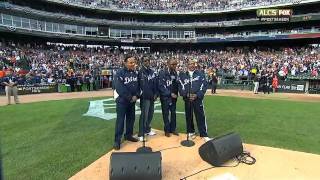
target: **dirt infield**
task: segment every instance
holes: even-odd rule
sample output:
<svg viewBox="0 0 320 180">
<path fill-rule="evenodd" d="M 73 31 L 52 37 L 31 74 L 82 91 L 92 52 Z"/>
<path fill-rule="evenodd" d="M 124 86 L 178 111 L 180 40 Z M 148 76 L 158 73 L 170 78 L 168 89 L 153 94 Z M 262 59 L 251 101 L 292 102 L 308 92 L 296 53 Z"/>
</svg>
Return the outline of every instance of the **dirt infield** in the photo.
<svg viewBox="0 0 320 180">
<path fill-rule="evenodd" d="M 250 91 L 232 90 L 217 90 L 218 93 L 213 95 L 221 96 L 225 96 L 242 97 L 248 98 L 263 99 L 285 100 L 294 101 L 316 102 L 320 102 L 320 94 L 306 94 L 286 93 L 275 93 L 265 94 L 261 93 L 257 94 L 252 94 L 254 93 Z M 208 90 L 207 92 L 207 95 L 211 95 L 211 92 L 210 94 Z"/>
<path fill-rule="evenodd" d="M 83 98 L 98 97 L 109 96 L 113 96 L 113 95 L 112 91 L 108 89 L 103 89 L 105 90 L 95 91 L 83 92 L 63 93 L 49 93 L 39 94 L 23 95 L 19 96 L 20 103 L 40 102 L 41 101 L 59 100 L 70 99 Z M 0 96 L 0 106 L 6 105 L 7 103 L 7 97 L 3 96 Z M 11 102 L 13 102 L 13 96 Z"/>
<path fill-rule="evenodd" d="M 280 149 L 254 145 L 244 144 L 244 149 L 257 159 L 257 162 L 253 165 L 240 164 L 236 167 L 226 167 L 214 168 L 189 178 L 187 179 L 216 180 L 230 180 L 241 179 L 248 180 L 275 179 L 279 180 L 290 179 L 306 179 L 315 180 L 320 177 L 320 173 L 318 169 L 318 164 L 320 161 L 320 155 L 311 154 Z M 198 137 L 195 139 L 196 145 L 192 147 L 182 147 L 170 149 L 161 152 L 162 156 L 162 175 L 164 180 L 178 180 L 197 171 L 211 167 L 211 166 L 202 160 L 198 153 L 198 148 L 205 142 Z M 86 168 L 69 179 L 74 180 L 99 180 L 108 179 L 109 175 L 109 164 L 110 156 L 113 151 L 111 151 L 100 158 Z M 157 151 L 168 148 L 179 146 L 181 140 L 185 139 L 185 135 L 173 136 L 169 138 L 165 137 L 163 132 L 157 131 L 157 135 L 148 139 L 147 145 L 153 148 L 153 151 Z M 130 143 L 126 142 L 122 146 L 121 152 L 135 152 L 136 149 L 141 146 L 141 143 Z M 225 164 L 231 166 L 236 164 L 236 162 L 232 161 Z"/>
<path fill-rule="evenodd" d="M 320 95 L 312 94 L 299 94 L 289 93 L 261 94 L 263 93 L 258 94 L 254 94 L 249 91 L 233 90 L 218 90 L 218 93 L 213 96 L 226 96 L 241 97 L 250 98 L 267 99 L 284 100 L 297 101 L 316 102 L 320 102 Z M 19 96 L 20 103 L 26 103 L 43 101 L 68 99 L 81 98 L 99 97 L 108 96 L 113 96 L 112 89 L 102 89 L 104 90 L 96 91 L 84 92 L 62 93 L 37 94 L 27 95 L 23 95 Z M 3 106 L 7 104 L 7 98 L 4 96 L 0 96 L 0 106 Z M 208 90 L 207 95 L 211 95 Z M 13 103 L 13 96 L 12 101 Z"/>
</svg>

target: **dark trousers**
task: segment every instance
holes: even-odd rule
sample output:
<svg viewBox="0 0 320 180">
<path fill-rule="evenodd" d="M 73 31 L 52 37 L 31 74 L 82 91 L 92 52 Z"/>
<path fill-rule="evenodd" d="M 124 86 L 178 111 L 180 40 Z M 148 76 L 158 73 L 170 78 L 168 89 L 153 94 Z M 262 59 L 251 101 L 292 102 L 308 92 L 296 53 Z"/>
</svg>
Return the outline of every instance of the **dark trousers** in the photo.
<svg viewBox="0 0 320 180">
<path fill-rule="evenodd" d="M 82 85 L 77 85 L 77 92 L 83 91 L 82 90 Z"/>
<path fill-rule="evenodd" d="M 141 98 L 140 103 L 140 105 L 141 113 L 139 121 L 139 131 L 138 136 L 143 136 L 143 133 L 149 133 L 151 130 L 151 122 L 153 118 L 154 110 L 154 100 L 146 100 L 148 99 L 142 100 Z"/>
<path fill-rule="evenodd" d="M 161 103 L 162 113 L 164 124 L 164 131 L 168 133 L 171 133 L 176 131 L 176 105 L 177 99 L 174 99 L 170 97 L 161 97 L 160 99 Z M 169 111 L 170 113 L 170 120 L 169 117 Z"/>
<path fill-rule="evenodd" d="M 263 84 L 263 90 L 264 94 L 268 93 L 269 94 L 270 93 L 270 89 L 269 85 L 265 84 Z"/>
<path fill-rule="evenodd" d="M 91 89 L 91 84 L 90 83 L 86 83 L 87 91 L 90 91 Z"/>
<path fill-rule="evenodd" d="M 131 137 L 133 134 L 133 128 L 135 120 L 135 103 L 123 102 L 119 102 L 119 97 L 117 100 L 116 107 L 117 117 L 115 127 L 115 143 L 120 143 L 124 129 L 124 124 L 126 127 L 126 132 L 124 136 L 127 138 L 127 137 Z"/>
<path fill-rule="evenodd" d="M 0 83 L 0 94 L 5 92 L 5 90 L 4 85 L 3 87 Z"/>
<path fill-rule="evenodd" d="M 71 92 L 74 92 L 75 90 L 75 85 L 72 83 L 70 84 Z"/>
<path fill-rule="evenodd" d="M 205 117 L 203 104 L 202 100 L 197 99 L 194 101 L 185 100 L 185 113 L 187 129 L 187 133 L 193 133 L 195 132 L 193 120 L 193 114 L 195 115 L 197 124 L 198 130 L 200 134 L 200 137 L 206 137 L 208 136 L 207 133 L 206 118 Z"/>
<path fill-rule="evenodd" d="M 215 94 L 216 93 L 217 85 L 216 84 L 212 84 L 211 91 L 212 94 Z"/>
</svg>

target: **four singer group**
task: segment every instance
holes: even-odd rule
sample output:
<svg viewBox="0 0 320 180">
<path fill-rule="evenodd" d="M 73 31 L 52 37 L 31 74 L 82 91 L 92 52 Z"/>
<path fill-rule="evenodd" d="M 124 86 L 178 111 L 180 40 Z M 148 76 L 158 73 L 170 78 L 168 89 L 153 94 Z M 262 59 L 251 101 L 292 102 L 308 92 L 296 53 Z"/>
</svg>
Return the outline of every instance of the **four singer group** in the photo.
<svg viewBox="0 0 320 180">
<path fill-rule="evenodd" d="M 151 122 L 153 118 L 154 110 L 154 102 L 160 97 L 165 136 L 170 137 L 171 135 L 180 136 L 176 129 L 176 105 L 178 96 L 182 97 L 184 101 L 187 135 L 191 138 L 195 136 L 195 131 L 193 119 L 194 114 L 200 136 L 205 141 L 212 140 L 208 136 L 206 118 L 204 112 L 204 106 L 203 101 L 207 88 L 207 81 L 204 72 L 198 69 L 195 60 L 189 60 L 186 72 L 177 72 L 177 61 L 174 59 L 169 59 L 165 68 L 164 68 L 157 73 L 150 68 L 150 58 L 144 56 L 139 62 L 139 66 L 137 66 L 137 59 L 133 56 L 128 56 L 124 59 L 123 68 L 119 69 L 115 75 L 115 90 L 118 95 L 116 99 L 116 108 L 117 116 L 115 128 L 114 149 L 120 150 L 121 140 L 125 129 L 124 140 L 133 142 L 144 141 L 143 137 L 157 135 L 151 128 Z M 139 127 L 138 138 L 133 136 L 133 130 L 135 119 L 135 105 L 138 99 L 140 99 L 140 105 L 141 113 L 139 121 Z"/>
</svg>

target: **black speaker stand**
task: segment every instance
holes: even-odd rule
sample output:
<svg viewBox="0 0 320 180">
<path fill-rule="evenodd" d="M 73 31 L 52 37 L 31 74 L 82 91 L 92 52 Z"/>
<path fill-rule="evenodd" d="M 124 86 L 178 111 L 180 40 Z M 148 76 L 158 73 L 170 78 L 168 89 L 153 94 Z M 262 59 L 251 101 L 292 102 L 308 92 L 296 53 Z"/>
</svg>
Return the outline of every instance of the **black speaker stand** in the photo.
<svg viewBox="0 0 320 180">
<path fill-rule="evenodd" d="M 145 121 L 146 117 L 145 116 L 145 112 L 142 112 L 143 111 L 145 111 L 145 105 L 142 101 L 142 106 L 141 113 L 142 114 L 144 114 L 144 117 L 142 117 L 143 125 L 143 146 L 138 148 L 136 151 L 136 152 L 143 153 L 152 152 L 152 148 L 145 145 Z M 144 74 L 142 70 L 141 69 L 142 82 L 142 86 L 144 89 Z M 140 101 L 142 100 L 143 102 L 144 98 L 141 98 Z M 144 94 L 144 91 L 143 92 Z"/>
<path fill-rule="evenodd" d="M 183 140 L 185 141 L 181 141 L 181 145 L 185 147 L 191 147 L 195 145 L 195 143 L 191 140 Z"/>
<path fill-rule="evenodd" d="M 151 147 L 143 146 L 144 147 L 140 147 L 135 151 L 141 153 L 145 153 L 152 152 L 152 148 Z"/>
</svg>

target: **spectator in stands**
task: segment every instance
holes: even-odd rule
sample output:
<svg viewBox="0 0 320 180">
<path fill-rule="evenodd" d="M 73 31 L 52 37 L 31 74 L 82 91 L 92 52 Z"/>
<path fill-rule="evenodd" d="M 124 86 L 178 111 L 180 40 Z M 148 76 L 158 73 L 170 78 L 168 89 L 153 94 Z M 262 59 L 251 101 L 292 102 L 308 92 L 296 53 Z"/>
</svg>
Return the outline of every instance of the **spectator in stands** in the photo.
<svg viewBox="0 0 320 180">
<path fill-rule="evenodd" d="M 281 4 L 282 3 L 291 3 L 295 0 L 253 0 L 243 1 L 221 0 L 161 0 L 154 1 L 140 0 L 59 0 L 63 3 L 73 4 L 92 7 L 110 8 L 115 9 L 136 10 L 134 11 L 140 10 L 144 10 L 171 11 L 193 11 L 208 10 L 215 11 L 228 10 L 232 9 L 234 10 L 238 10 L 244 7 L 256 7 Z M 44 28 L 41 25 L 40 23 L 40 28 Z"/>
<path fill-rule="evenodd" d="M 90 75 L 88 71 L 86 71 L 84 77 L 84 82 L 88 91 L 92 90 L 91 89 L 92 76 Z"/>
<path fill-rule="evenodd" d="M 23 74 L 19 74 L 18 77 L 17 82 L 18 80 L 18 85 L 25 85 L 26 84 L 26 80 L 24 75 Z"/>
<path fill-rule="evenodd" d="M 74 92 L 75 90 L 75 82 L 76 78 L 73 72 L 72 71 L 68 73 L 67 80 L 66 81 L 67 83 L 70 87 L 71 92 Z"/>
<path fill-rule="evenodd" d="M 0 79 L 5 77 L 5 71 L 2 70 L 2 67 L 0 70 Z"/>
<path fill-rule="evenodd" d="M 5 76 L 5 72 L 6 71 L 2 70 L 2 68 L 0 68 L 0 92 L 4 92 L 4 85 L 2 83 L 3 79 Z"/>
<path fill-rule="evenodd" d="M 107 76 L 103 76 L 102 78 L 103 88 L 107 88 L 108 86 L 108 77 Z M 114 87 L 113 88 L 114 90 Z"/>
<path fill-rule="evenodd" d="M 83 81 L 82 77 L 79 73 L 76 80 L 76 84 L 77 92 L 78 92 L 82 91 L 82 87 Z"/>
<path fill-rule="evenodd" d="M 33 84 L 40 85 L 41 83 L 41 74 L 37 72 L 36 72 L 35 76 L 33 78 Z"/>
<path fill-rule="evenodd" d="M 112 87 L 113 82 L 112 81 L 112 77 L 110 76 L 106 78 L 108 78 L 108 88 Z"/>
<path fill-rule="evenodd" d="M 316 68 L 313 68 L 311 75 L 313 77 L 317 77 L 318 76 L 318 72 Z"/>
<path fill-rule="evenodd" d="M 216 92 L 218 80 L 215 73 L 216 72 L 212 73 L 211 78 L 211 86 L 212 84 L 211 90 L 211 94 L 215 94 Z"/>
<path fill-rule="evenodd" d="M 154 61 L 151 62 L 151 67 L 157 72 L 162 69 L 167 59 L 176 58 L 178 62 L 177 71 L 186 71 L 186 59 L 198 59 L 201 66 L 206 68 L 205 71 L 212 68 L 216 70 L 218 80 L 225 77 L 236 80 L 252 80 L 250 76 L 253 70 L 259 73 L 261 70 L 266 69 L 272 74 L 278 72 L 279 78 L 283 80 L 291 76 L 318 76 L 320 64 L 319 61 L 320 47 L 306 46 L 304 47 L 287 47 L 274 49 L 259 47 L 254 49 L 242 48 L 229 48 L 218 50 L 213 50 L 195 51 L 191 50 L 187 51 L 166 51 L 148 52 Z M 70 69 L 84 76 L 83 81 L 89 90 L 93 90 L 93 85 L 99 87 L 98 81 L 101 70 L 106 68 L 117 69 L 121 66 L 121 60 L 125 54 L 134 52 L 138 57 L 142 57 L 146 52 L 135 49 L 133 50 L 120 50 L 112 47 L 104 48 L 87 48 L 71 47 L 56 45 L 50 45 L 34 43 L 34 45 L 28 45 L 21 43 L 8 42 L 1 43 L 0 50 L 0 66 L 6 67 L 11 66 L 16 70 L 21 69 L 23 70 L 30 69 L 30 72 L 25 76 L 27 84 L 45 83 L 50 80 L 46 78 L 52 75 L 56 82 L 63 84 L 68 78 L 68 84 L 76 86 L 76 80 L 72 84 L 70 79 L 71 75 Z M 17 63 L 11 63 L 12 56 L 14 55 Z M 25 61 L 26 65 L 22 66 L 20 61 Z M 84 78 L 88 74 L 89 77 Z"/>
<path fill-rule="evenodd" d="M 55 83 L 55 78 L 51 75 L 49 75 L 49 79 L 48 77 L 47 81 L 49 84 L 54 83 Z"/>
<path fill-rule="evenodd" d="M 95 79 L 96 81 L 95 76 L 91 76 L 90 81 L 89 79 L 90 85 L 92 88 L 92 90 L 97 90 L 96 87 L 96 83 Z"/>
<path fill-rule="evenodd" d="M 268 72 L 266 72 L 265 69 L 262 73 L 260 82 L 261 82 L 264 94 L 268 93 L 269 95 L 270 93 L 270 83 L 269 79 L 270 79 Z"/>
<path fill-rule="evenodd" d="M 274 74 L 273 76 L 272 83 L 273 93 L 275 93 L 278 87 L 278 83 L 279 85 L 277 74 Z"/>
</svg>

